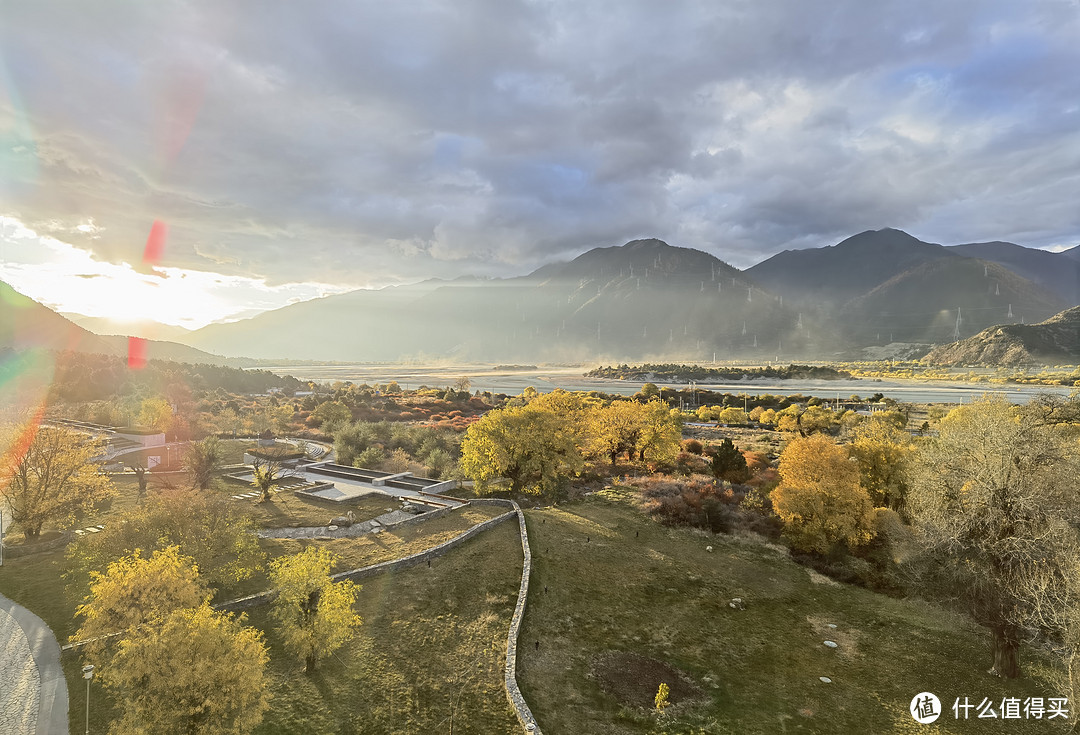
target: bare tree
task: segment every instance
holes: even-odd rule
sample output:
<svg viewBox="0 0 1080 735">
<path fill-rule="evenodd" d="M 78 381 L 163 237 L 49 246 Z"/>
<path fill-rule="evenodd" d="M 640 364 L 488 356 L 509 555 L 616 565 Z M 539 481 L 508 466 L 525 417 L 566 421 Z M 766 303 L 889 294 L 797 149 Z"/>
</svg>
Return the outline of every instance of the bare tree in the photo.
<svg viewBox="0 0 1080 735">
<path fill-rule="evenodd" d="M 920 580 L 933 595 L 959 604 L 993 633 L 993 673 L 1009 679 L 1020 675 L 1019 648 L 1021 641 L 1042 635 L 1059 642 L 1069 638 L 1070 616 L 1080 593 L 1080 511 L 1075 484 L 1078 468 L 1077 446 L 1068 425 L 1054 421 L 1039 406 L 1022 408 L 1010 405 L 1002 398 L 987 398 L 954 411 L 941 421 L 939 436 L 922 444 L 911 471 L 908 507 L 925 550 Z"/>
</svg>

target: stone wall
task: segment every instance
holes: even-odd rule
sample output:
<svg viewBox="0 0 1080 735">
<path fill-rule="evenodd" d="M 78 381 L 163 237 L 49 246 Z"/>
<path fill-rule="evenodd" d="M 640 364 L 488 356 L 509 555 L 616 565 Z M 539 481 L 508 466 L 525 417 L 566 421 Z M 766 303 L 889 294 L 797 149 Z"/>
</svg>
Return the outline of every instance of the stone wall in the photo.
<svg viewBox="0 0 1080 735">
<path fill-rule="evenodd" d="M 536 735 L 542 733 L 519 688 L 516 679 L 516 662 L 519 633 L 526 606 L 531 568 L 531 553 L 524 516 L 517 504 L 513 503 L 518 522 L 523 551 L 523 570 L 516 607 L 512 618 L 507 640 L 505 674 L 505 685 L 508 698 L 524 731 Z"/>
<path fill-rule="evenodd" d="M 4 558 L 9 558 L 14 559 L 61 548 L 71 543 L 75 537 L 70 531 L 65 531 L 60 536 L 46 541 L 24 544 L 20 544 L 13 546 L 4 545 L 3 552 Z"/>
<path fill-rule="evenodd" d="M 407 568 L 418 565 L 442 555 L 480 533 L 503 522 L 511 520 L 515 513 L 509 512 L 476 525 L 455 537 L 445 542 L 413 555 L 331 575 L 334 581 L 350 580 L 356 581 L 368 578 L 387 571 Z M 267 604 L 273 601 L 278 594 L 274 589 L 214 605 L 214 609 L 232 612 L 244 610 Z"/>
<path fill-rule="evenodd" d="M 511 508 L 518 521 L 523 553 L 523 569 L 519 592 L 507 639 L 504 675 L 507 696 L 524 731 L 534 735 L 542 733 L 519 689 L 516 679 L 516 669 L 517 649 L 520 629 L 526 606 L 531 568 L 531 551 L 524 516 L 518 504 L 512 500 L 496 498 L 470 499 L 469 504 Z"/>
<path fill-rule="evenodd" d="M 447 541 L 426 550 L 410 556 L 332 575 L 334 581 L 350 580 L 357 581 L 371 577 L 386 571 L 413 567 L 442 555 L 482 532 L 503 522 L 510 520 L 514 517 L 514 513 L 507 513 L 476 525 L 459 535 Z"/>
<path fill-rule="evenodd" d="M 505 521 L 517 518 L 523 553 L 523 569 L 519 592 L 507 639 L 504 678 L 507 697 L 525 733 L 532 735 L 543 735 L 517 684 L 516 677 L 517 650 L 521 624 L 525 612 L 531 571 L 531 553 L 524 515 L 517 503 L 509 500 L 493 498 L 471 499 L 470 504 L 504 507 L 512 510 L 501 515 L 472 527 L 458 536 L 434 547 L 410 556 L 332 575 L 334 581 L 348 580 L 359 581 L 387 571 L 412 567 L 442 555 L 480 533 Z M 238 611 L 269 603 L 276 598 L 276 591 L 269 591 L 215 605 L 216 610 Z"/>
</svg>

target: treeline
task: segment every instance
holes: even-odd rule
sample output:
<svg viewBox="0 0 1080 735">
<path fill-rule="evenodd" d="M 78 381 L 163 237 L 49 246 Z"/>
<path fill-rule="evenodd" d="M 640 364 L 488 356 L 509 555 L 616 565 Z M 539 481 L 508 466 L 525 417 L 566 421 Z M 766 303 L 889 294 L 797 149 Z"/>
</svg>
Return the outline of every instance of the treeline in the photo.
<svg viewBox="0 0 1080 735">
<path fill-rule="evenodd" d="M 852 378 L 849 372 L 829 367 L 791 364 L 786 366 L 744 367 L 708 367 L 697 365 L 667 364 L 644 364 L 636 367 L 623 364 L 618 366 L 605 366 L 596 368 L 586 373 L 585 377 L 627 380 L 659 380 L 669 382 L 712 380 L 735 380 L 761 378 L 786 380 L 801 379 L 829 380 Z"/>
<path fill-rule="evenodd" d="M 193 391 L 214 391 L 220 389 L 230 393 L 260 393 L 276 388 L 288 393 L 304 388 L 306 384 L 290 376 L 283 377 L 264 370 L 247 370 L 208 364 L 192 364 L 150 359 L 142 368 L 131 369 L 123 357 L 65 351 L 55 354 L 54 373 L 49 396 L 50 402 L 63 401 L 73 403 L 110 399 L 134 394 L 151 395 L 164 395 L 168 387 L 183 384 Z"/>
</svg>

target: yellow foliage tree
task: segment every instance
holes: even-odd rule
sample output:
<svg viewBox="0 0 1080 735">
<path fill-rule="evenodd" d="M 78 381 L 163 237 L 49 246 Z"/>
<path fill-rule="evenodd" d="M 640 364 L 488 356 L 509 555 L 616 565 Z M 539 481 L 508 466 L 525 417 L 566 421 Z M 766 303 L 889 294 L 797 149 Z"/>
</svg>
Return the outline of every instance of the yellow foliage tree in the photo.
<svg viewBox="0 0 1080 735">
<path fill-rule="evenodd" d="M 111 664 L 101 669 L 101 680 L 107 688 L 117 690 L 116 700 L 122 714 L 108 731 L 114 735 L 133 733 L 153 733 L 157 735 L 234 735 L 251 732 L 260 723 L 269 704 L 265 670 L 269 655 L 260 631 L 242 624 L 243 619 L 217 613 L 204 603 L 197 607 L 174 610 L 141 634 L 121 640 Z"/>
<path fill-rule="evenodd" d="M 894 422 L 876 416 L 853 427 L 851 434 L 853 440 L 849 446 L 849 455 L 856 460 L 860 472 L 861 484 L 876 505 L 902 511 L 907 490 L 906 469 L 914 453 L 914 447 L 910 433 L 896 427 Z"/>
<path fill-rule="evenodd" d="M 500 479 L 510 480 L 510 491 L 551 494 L 558 490 L 568 478 L 580 474 L 584 461 L 578 443 L 579 428 L 571 417 L 549 409 L 542 401 L 536 400 L 530 404 L 491 411 L 469 427 L 462 444 L 461 469 L 466 476 L 476 480 L 480 491 L 488 490 L 493 482 Z"/>
<path fill-rule="evenodd" d="M 347 581 L 335 583 L 330 578 L 331 566 L 337 558 L 326 549 L 312 546 L 300 554 L 276 560 L 272 565 L 270 577 L 271 583 L 278 593 L 272 613 L 286 647 L 304 661 L 307 673 L 314 671 L 320 658 L 335 651 L 352 637 L 355 628 L 361 624 L 360 617 L 352 610 L 359 589 L 354 583 Z"/>
<path fill-rule="evenodd" d="M 654 705 L 657 712 L 662 712 L 671 704 L 669 700 L 670 690 L 669 686 L 665 683 L 661 682 L 658 687 L 657 693 L 654 698 Z"/>
<path fill-rule="evenodd" d="M 176 609 L 193 608 L 209 601 L 210 593 L 200 579 L 191 558 L 181 556 L 178 547 L 172 546 L 155 552 L 148 558 L 143 557 L 139 550 L 108 565 L 105 573 L 91 572 L 90 592 L 84 602 L 76 608 L 76 615 L 85 618 L 74 639 L 84 641 L 117 633 L 127 636 L 139 637 L 143 633 L 142 626 L 159 622 Z"/>
<path fill-rule="evenodd" d="M 0 462 L 0 494 L 8 503 L 12 520 L 23 532 L 27 540 L 37 539 L 46 523 L 65 525 L 73 521 L 76 513 L 113 494 L 114 486 L 107 476 L 99 473 L 92 459 L 101 452 L 101 444 L 82 434 L 64 429 L 26 425 L 13 432 L 8 451 Z"/>
<path fill-rule="evenodd" d="M 169 402 L 162 398 L 147 398 L 142 401 L 137 420 L 139 426 L 163 432 L 169 432 L 174 424 L 174 412 Z"/>
<path fill-rule="evenodd" d="M 648 461 L 658 464 L 665 464 L 674 461 L 679 452 L 682 435 L 682 419 L 679 411 L 671 409 L 665 401 L 654 400 L 644 405 L 642 413 L 643 427 L 638 447 L 638 460 L 644 462 Z"/>
<path fill-rule="evenodd" d="M 643 405 L 633 401 L 615 400 L 611 404 L 594 409 L 589 416 L 588 428 L 587 451 L 590 456 L 608 458 L 613 466 L 620 454 L 626 453 L 628 459 L 632 459 L 641 441 L 645 427 Z"/>
<path fill-rule="evenodd" d="M 743 409 L 735 407 L 726 407 L 717 415 L 717 419 L 720 423 L 732 425 L 744 425 L 748 423 L 749 419 L 748 415 Z"/>
<path fill-rule="evenodd" d="M 785 533 L 796 548 L 824 554 L 840 543 L 852 547 L 868 543 L 874 534 L 873 507 L 867 492 L 859 486 L 859 471 L 854 462 L 849 461 L 847 452 L 824 435 L 816 434 L 809 437 L 793 439 L 782 453 L 779 462 L 780 484 L 771 494 L 773 509 L 785 524 Z"/>
<path fill-rule="evenodd" d="M 178 547 L 180 555 L 192 559 L 201 576 L 213 585 L 248 579 L 262 564 L 264 556 L 256 538 L 254 521 L 235 503 L 221 495 L 184 488 L 174 488 L 151 494 L 146 502 L 114 517 L 101 533 L 83 535 L 67 550 L 68 576 L 79 599 L 85 594 L 85 586 L 95 573 L 105 573 L 111 562 L 141 549 L 143 555 L 172 546 Z"/>
</svg>

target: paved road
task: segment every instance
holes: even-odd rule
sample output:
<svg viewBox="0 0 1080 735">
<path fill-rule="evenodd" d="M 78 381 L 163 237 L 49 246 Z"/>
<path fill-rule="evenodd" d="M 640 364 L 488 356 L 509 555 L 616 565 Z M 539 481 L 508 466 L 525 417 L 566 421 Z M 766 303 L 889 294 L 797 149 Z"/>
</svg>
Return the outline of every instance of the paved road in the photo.
<svg viewBox="0 0 1080 735">
<path fill-rule="evenodd" d="M 6 735 L 57 735 L 68 733 L 68 693 L 60 661 L 60 650 L 54 635 L 42 620 L 29 611 L 0 594 L 0 731 Z"/>
</svg>

